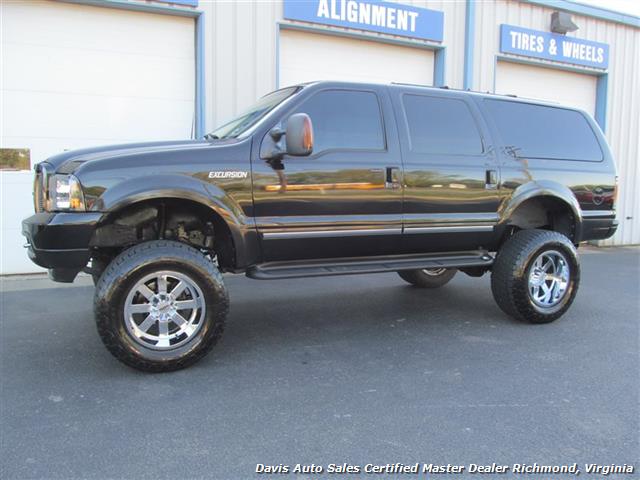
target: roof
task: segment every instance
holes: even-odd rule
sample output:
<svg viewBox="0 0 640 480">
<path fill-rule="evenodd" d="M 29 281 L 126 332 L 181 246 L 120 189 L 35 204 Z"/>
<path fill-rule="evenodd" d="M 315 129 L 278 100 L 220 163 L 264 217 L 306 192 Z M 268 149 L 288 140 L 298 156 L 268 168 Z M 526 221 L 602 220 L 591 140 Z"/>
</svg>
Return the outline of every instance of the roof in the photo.
<svg viewBox="0 0 640 480">
<path fill-rule="evenodd" d="M 436 86 L 396 82 L 387 83 L 365 82 L 335 81 L 315 81 L 298 84 L 298 86 L 305 87 L 323 87 L 356 88 L 368 88 L 384 86 L 391 88 L 402 88 L 421 89 L 426 91 L 443 93 L 448 92 L 486 98 L 496 98 L 504 100 L 543 105 L 559 107 L 575 110 L 580 110 L 575 108 L 562 105 L 556 102 L 539 99 L 523 97 L 519 97 L 515 95 L 493 93 L 451 88 L 447 86 Z"/>
</svg>

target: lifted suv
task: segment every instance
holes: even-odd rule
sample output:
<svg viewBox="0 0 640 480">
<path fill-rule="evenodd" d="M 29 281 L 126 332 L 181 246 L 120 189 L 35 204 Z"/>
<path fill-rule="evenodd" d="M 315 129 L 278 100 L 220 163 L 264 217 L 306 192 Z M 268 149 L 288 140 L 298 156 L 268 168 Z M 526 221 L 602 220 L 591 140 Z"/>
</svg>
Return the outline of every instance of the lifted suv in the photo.
<svg viewBox="0 0 640 480">
<path fill-rule="evenodd" d="M 535 323 L 548 323 L 563 315 L 575 298 L 581 273 L 575 247 L 582 241 L 608 238 L 615 232 L 616 175 L 612 156 L 601 131 L 590 116 L 581 111 L 549 104 L 499 96 L 414 86 L 319 82 L 281 89 L 265 96 L 246 112 L 200 140 L 119 145 L 65 152 L 37 165 L 34 188 L 36 214 L 22 222 L 31 258 L 57 281 L 72 282 L 81 269 L 92 274 L 96 283 L 95 314 L 99 333 L 108 350 L 127 365 L 146 371 L 169 371 L 190 365 L 205 355 L 222 335 L 229 301 L 221 272 L 242 273 L 257 280 L 397 271 L 402 279 L 419 288 L 444 286 L 458 270 L 475 277 L 490 271 L 493 295 L 502 310 L 513 317 Z"/>
</svg>

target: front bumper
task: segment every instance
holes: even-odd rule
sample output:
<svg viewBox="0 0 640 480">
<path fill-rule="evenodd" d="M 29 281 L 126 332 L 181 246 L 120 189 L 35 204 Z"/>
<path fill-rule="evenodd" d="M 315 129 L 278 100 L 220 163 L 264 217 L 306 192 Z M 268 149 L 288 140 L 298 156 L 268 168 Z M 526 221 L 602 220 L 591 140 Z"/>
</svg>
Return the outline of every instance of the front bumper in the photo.
<svg viewBox="0 0 640 480">
<path fill-rule="evenodd" d="M 103 213 L 96 212 L 50 213 L 38 213 L 22 221 L 22 233 L 27 239 L 28 256 L 33 262 L 42 267 L 49 269 L 49 275 L 54 281 L 72 282 L 78 272 L 86 266 L 91 256 L 89 245 L 94 231 Z"/>
</svg>

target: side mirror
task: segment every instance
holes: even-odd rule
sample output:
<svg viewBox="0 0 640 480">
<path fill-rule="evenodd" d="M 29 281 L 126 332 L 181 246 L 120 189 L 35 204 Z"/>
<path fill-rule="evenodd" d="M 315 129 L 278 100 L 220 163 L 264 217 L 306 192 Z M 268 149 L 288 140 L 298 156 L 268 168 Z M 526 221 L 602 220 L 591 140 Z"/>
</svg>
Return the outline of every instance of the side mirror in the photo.
<svg viewBox="0 0 640 480">
<path fill-rule="evenodd" d="M 313 150 L 313 128 L 311 119 L 306 113 L 298 113 L 289 117 L 287 121 L 286 134 L 286 153 L 293 156 L 307 156 L 311 154 Z"/>
</svg>

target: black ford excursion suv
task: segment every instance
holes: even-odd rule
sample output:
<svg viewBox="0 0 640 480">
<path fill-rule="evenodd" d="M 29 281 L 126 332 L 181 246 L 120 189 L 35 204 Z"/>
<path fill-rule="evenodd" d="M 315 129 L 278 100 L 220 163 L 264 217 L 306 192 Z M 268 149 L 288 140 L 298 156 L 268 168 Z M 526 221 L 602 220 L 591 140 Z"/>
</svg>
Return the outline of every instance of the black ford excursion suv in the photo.
<svg viewBox="0 0 640 480">
<path fill-rule="evenodd" d="M 475 277 L 491 271 L 492 293 L 501 309 L 512 317 L 539 324 L 560 318 L 575 298 L 581 273 L 575 247 L 582 241 L 608 238 L 615 233 L 616 173 L 611 153 L 600 129 L 590 116 L 579 110 L 516 98 L 398 84 L 387 85 L 319 82 L 280 89 L 261 98 L 252 108 L 200 140 L 144 143 L 91 148 L 62 153 L 36 165 L 34 192 L 36 214 L 22 222 L 31 260 L 48 270 L 53 281 L 71 282 L 81 270 L 91 273 L 96 283 L 95 314 L 99 334 L 110 352 L 129 366 L 148 371 L 167 371 L 186 367 L 204 356 L 221 336 L 229 306 L 221 272 L 242 273 L 258 280 L 397 271 L 401 278 L 418 288 L 442 287 L 459 271 Z"/>
</svg>

